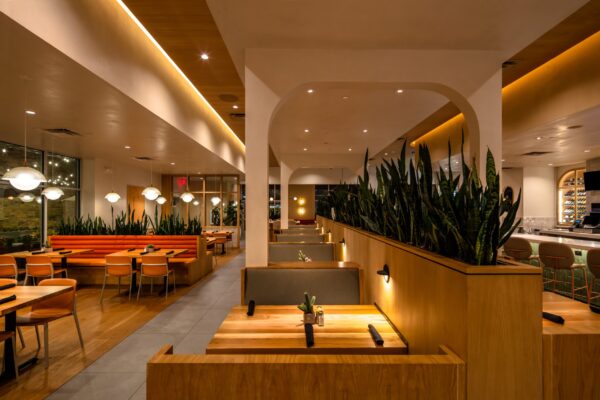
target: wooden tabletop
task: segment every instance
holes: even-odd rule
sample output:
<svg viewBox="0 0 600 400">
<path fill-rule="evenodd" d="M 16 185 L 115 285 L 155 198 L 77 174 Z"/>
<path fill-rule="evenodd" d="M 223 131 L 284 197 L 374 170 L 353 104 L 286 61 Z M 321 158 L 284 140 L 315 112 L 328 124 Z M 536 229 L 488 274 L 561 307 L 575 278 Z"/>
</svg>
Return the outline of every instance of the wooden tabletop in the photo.
<svg viewBox="0 0 600 400">
<path fill-rule="evenodd" d="M 600 314 L 593 313 L 586 304 L 558 294 L 549 292 L 543 292 L 543 311 L 558 315 L 564 318 L 565 322 L 564 325 L 559 324 L 543 319 L 543 335 L 566 334 L 600 334 Z"/>
<path fill-rule="evenodd" d="M 58 251 L 49 251 L 42 253 L 34 254 L 30 251 L 24 251 L 12 253 L 4 254 L 7 255 L 12 256 L 16 258 L 25 258 L 30 256 L 34 256 L 38 255 L 43 256 L 48 256 L 54 258 L 64 258 L 69 257 L 80 254 L 90 252 L 93 250 L 91 249 L 70 249 L 66 248 Z M 69 253 L 61 254 L 59 253 L 69 251 Z"/>
<path fill-rule="evenodd" d="M 184 253 L 188 251 L 187 249 L 175 249 L 161 248 L 160 250 L 156 250 L 151 253 L 143 254 L 146 255 L 163 255 L 168 257 L 166 258 L 170 258 Z M 140 253 L 144 253 L 144 249 L 137 249 L 130 251 L 124 250 L 117 252 L 109 254 L 111 256 L 124 256 L 132 258 L 140 258 L 144 256 Z M 166 253 L 173 251 L 171 252 L 173 253 L 167 254 Z"/>
<path fill-rule="evenodd" d="M 0 291 L 0 298 L 4 298 L 15 294 L 17 299 L 0 305 L 0 315 L 3 316 L 9 313 L 43 300 L 60 294 L 73 289 L 69 286 L 15 286 L 15 287 L 3 290 Z"/>
<path fill-rule="evenodd" d="M 314 346 L 307 349 L 301 311 L 295 306 L 257 306 L 253 317 L 246 316 L 247 306 L 234 306 L 206 348 L 206 354 L 407 354 L 407 347 L 382 314 L 372 305 L 329 305 L 323 307 L 325 318 L 325 326 L 314 325 Z M 368 324 L 373 324 L 384 340 L 384 345 L 378 347 L 373 340 L 368 329 Z"/>
</svg>

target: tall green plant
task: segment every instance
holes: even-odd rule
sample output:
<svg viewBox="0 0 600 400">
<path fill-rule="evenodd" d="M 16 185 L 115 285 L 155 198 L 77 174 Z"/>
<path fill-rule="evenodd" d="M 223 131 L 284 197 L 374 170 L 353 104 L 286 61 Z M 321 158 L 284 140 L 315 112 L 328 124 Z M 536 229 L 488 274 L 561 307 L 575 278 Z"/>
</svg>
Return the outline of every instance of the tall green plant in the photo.
<svg viewBox="0 0 600 400">
<path fill-rule="evenodd" d="M 502 198 L 500 190 L 500 182 L 492 154 L 488 150 L 486 162 L 486 187 L 482 185 L 476 168 L 467 166 L 461 147 L 461 176 L 454 176 L 451 169 L 446 173 L 441 167 L 434 173 L 429 150 L 426 146 L 418 146 L 418 162 L 406 161 L 406 142 L 398 160 L 385 160 L 376 170 L 377 188 L 369 187 L 369 173 L 367 168 L 368 152 L 365 157 L 363 176 L 359 177 L 356 189 L 349 186 L 340 186 L 319 203 L 317 209 L 319 215 L 330 217 L 330 210 L 334 210 L 336 220 L 357 227 L 476 265 L 496 264 L 498 250 L 516 229 L 520 221 L 515 222 L 521 196 L 514 202 Z M 450 160 L 451 148 L 449 144 L 447 153 Z"/>
</svg>

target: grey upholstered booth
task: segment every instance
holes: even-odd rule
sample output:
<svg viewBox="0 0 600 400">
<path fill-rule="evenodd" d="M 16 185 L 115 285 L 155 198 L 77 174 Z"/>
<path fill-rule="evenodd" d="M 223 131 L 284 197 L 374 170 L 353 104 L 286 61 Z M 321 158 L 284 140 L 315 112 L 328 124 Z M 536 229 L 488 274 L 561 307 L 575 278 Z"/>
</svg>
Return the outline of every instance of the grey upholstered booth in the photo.
<svg viewBox="0 0 600 400">
<path fill-rule="evenodd" d="M 281 229 L 279 233 L 286 234 L 319 234 L 321 233 L 320 229 L 317 229 L 313 227 L 309 228 L 300 227 L 296 227 L 296 228 Z"/>
<path fill-rule="evenodd" d="M 297 243 L 271 242 L 269 245 L 269 262 L 298 261 L 298 252 L 301 250 L 306 255 L 314 261 L 335 261 L 335 243 Z"/>
<path fill-rule="evenodd" d="M 282 268 L 259 267 L 255 268 L 243 268 L 242 273 L 242 304 L 246 304 L 253 299 L 257 305 L 287 305 L 300 304 L 303 299 L 303 294 L 306 290 L 312 295 L 316 296 L 318 305 L 337 304 L 361 304 L 361 274 L 359 268 Z"/>
<path fill-rule="evenodd" d="M 287 242 L 298 243 L 302 242 L 311 243 L 320 243 L 324 242 L 324 235 L 316 234 L 295 234 L 290 232 L 288 233 L 276 234 L 276 242 Z"/>
</svg>

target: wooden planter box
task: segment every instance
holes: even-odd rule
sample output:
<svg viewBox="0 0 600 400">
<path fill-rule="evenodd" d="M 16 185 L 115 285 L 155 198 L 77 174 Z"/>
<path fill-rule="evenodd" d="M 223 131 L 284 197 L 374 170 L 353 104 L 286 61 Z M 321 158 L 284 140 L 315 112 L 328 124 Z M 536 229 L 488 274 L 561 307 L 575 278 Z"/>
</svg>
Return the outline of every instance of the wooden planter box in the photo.
<svg viewBox="0 0 600 400">
<path fill-rule="evenodd" d="M 434 354 L 440 345 L 445 345 L 466 362 L 466 397 L 472 399 L 542 399 L 542 276 L 539 268 L 521 264 L 490 266 L 473 266 L 318 216 L 318 223 L 332 233 L 332 240 L 340 246 L 339 253 L 343 260 L 356 262 L 364 268 L 366 302 L 378 304 L 409 342 L 409 354 Z M 389 284 L 376 273 L 386 263 L 391 271 Z M 339 243 L 344 238 L 345 245 Z"/>
</svg>

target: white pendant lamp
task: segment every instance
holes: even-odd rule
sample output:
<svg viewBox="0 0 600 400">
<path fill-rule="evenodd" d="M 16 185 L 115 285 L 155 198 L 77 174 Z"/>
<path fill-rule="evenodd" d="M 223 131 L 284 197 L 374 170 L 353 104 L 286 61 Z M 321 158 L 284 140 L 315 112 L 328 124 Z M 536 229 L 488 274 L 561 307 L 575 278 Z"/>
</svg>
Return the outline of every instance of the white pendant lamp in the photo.
<svg viewBox="0 0 600 400">
<path fill-rule="evenodd" d="M 18 198 L 22 201 L 26 203 L 33 202 L 31 201 L 35 200 L 36 196 L 29 192 L 23 192 L 18 195 Z"/>
<path fill-rule="evenodd" d="M 195 197 L 191 192 L 185 192 L 180 195 L 181 200 L 187 203 L 191 202 Z"/>
<path fill-rule="evenodd" d="M 167 199 L 165 197 L 161 196 L 159 196 L 156 200 L 156 202 L 160 205 L 162 205 L 166 203 Z"/>
<path fill-rule="evenodd" d="M 200 204 L 198 200 L 194 200 L 192 204 L 195 206 L 198 206 Z"/>
<path fill-rule="evenodd" d="M 35 115 L 35 112 L 31 111 L 26 111 L 25 114 L 24 147 L 24 166 L 13 168 L 8 171 L 2 176 L 2 180 L 6 180 L 10 182 L 11 186 L 19 190 L 26 191 L 32 190 L 38 187 L 43 182 L 47 182 L 46 177 L 39 171 L 27 165 L 27 115 Z"/>
<path fill-rule="evenodd" d="M 215 196 L 211 198 L 211 202 L 214 207 L 216 207 L 221 201 L 221 199 L 217 196 Z"/>
<path fill-rule="evenodd" d="M 105 198 L 106 200 L 111 203 L 115 203 L 120 200 L 121 196 L 117 193 L 115 192 L 111 192 L 107 194 L 106 193 Z"/>
<path fill-rule="evenodd" d="M 62 195 L 63 197 L 64 193 L 59 187 L 52 186 L 49 186 L 42 191 L 41 194 L 50 200 L 58 200 Z M 54 166 L 55 162 L 51 162 L 51 177 L 50 181 L 51 183 L 53 178 L 54 180 L 54 173 L 53 175 Z M 54 146 L 52 141 L 52 151 L 54 151 Z"/>
<path fill-rule="evenodd" d="M 148 200 L 153 201 L 157 199 L 161 194 L 160 190 L 153 186 L 152 183 L 152 178 L 153 172 L 152 168 L 152 164 L 151 162 L 150 181 L 150 186 L 146 187 L 142 192 L 142 195 Z"/>
</svg>

